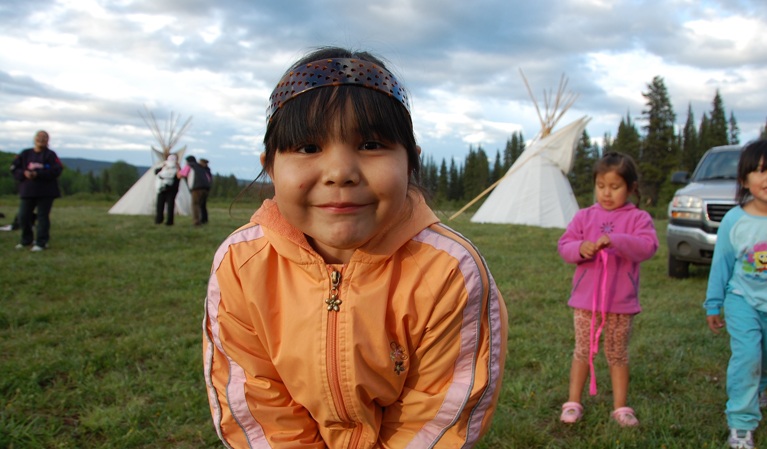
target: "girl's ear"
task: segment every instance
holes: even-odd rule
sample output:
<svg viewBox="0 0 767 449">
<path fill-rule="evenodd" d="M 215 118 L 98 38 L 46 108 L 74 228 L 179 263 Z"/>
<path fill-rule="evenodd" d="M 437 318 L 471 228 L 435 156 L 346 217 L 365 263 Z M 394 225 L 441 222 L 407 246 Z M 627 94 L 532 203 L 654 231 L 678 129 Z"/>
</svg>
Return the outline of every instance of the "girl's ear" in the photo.
<svg viewBox="0 0 767 449">
<path fill-rule="evenodd" d="M 421 153 L 421 149 L 420 145 L 416 145 L 417 146 L 415 148 L 417 153 L 420 157 Z"/>
<path fill-rule="evenodd" d="M 260 162 L 263 168 L 265 163 L 266 157 L 266 152 L 264 151 L 262 151 L 259 156 Z"/>
</svg>

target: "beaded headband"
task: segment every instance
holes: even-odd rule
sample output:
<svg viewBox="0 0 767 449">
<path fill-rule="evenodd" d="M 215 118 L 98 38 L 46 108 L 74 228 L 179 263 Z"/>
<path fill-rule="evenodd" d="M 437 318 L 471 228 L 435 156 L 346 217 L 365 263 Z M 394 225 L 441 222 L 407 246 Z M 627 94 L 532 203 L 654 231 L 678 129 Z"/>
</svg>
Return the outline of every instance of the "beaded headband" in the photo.
<svg viewBox="0 0 767 449">
<path fill-rule="evenodd" d="M 276 86 L 270 97 L 270 103 L 266 111 L 266 119 L 268 123 L 277 110 L 288 101 L 296 96 L 315 88 L 330 86 L 354 85 L 376 90 L 397 100 L 410 112 L 409 100 L 406 92 L 392 73 L 375 63 L 359 59 L 343 58 L 332 58 L 310 62 L 287 73 Z"/>
</svg>

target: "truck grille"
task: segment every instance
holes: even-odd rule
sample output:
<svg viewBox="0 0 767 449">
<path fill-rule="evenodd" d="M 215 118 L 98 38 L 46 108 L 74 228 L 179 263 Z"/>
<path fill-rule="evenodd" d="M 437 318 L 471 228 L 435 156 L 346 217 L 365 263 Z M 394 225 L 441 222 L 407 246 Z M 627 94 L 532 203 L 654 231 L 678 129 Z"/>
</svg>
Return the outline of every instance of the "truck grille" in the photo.
<svg viewBox="0 0 767 449">
<path fill-rule="evenodd" d="M 734 204 L 710 204 L 710 203 L 706 205 L 706 210 L 710 221 L 715 222 L 720 222 L 726 213 L 736 205 Z"/>
</svg>

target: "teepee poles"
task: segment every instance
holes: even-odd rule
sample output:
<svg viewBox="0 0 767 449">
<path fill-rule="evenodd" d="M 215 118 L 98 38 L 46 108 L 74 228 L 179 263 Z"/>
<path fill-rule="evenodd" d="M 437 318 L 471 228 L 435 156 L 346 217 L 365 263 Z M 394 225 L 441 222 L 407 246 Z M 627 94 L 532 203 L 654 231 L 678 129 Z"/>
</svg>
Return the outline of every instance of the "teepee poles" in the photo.
<svg viewBox="0 0 767 449">
<path fill-rule="evenodd" d="M 579 95 L 567 91 L 567 86 L 568 80 L 562 73 L 556 95 L 553 99 L 554 103 L 552 104 L 551 92 L 546 90 L 543 91 L 544 98 L 545 116 L 542 115 L 536 98 L 531 89 L 527 79 L 524 74 L 521 68 L 519 70 L 527 89 L 528 93 L 533 101 L 541 126 L 540 137 L 543 138 L 550 134 L 557 123 L 561 118 L 569 109 L 577 99 Z"/>
<path fill-rule="evenodd" d="M 170 153 L 172 148 L 177 144 L 179 139 L 184 135 L 191 123 L 192 117 L 190 116 L 183 124 L 179 126 L 181 116 L 171 111 L 170 117 L 165 123 L 165 129 L 162 130 L 154 114 L 144 105 L 145 113 L 138 112 L 150 130 L 154 138 L 160 145 L 163 155 L 163 159 L 167 157 Z"/>
<path fill-rule="evenodd" d="M 539 105 L 521 68 L 519 70 L 525 85 L 534 105 L 541 124 L 541 130 L 536 138 L 539 140 L 545 138 L 550 134 L 554 127 L 561 118 L 574 103 L 578 96 L 571 92 L 567 92 L 567 78 L 562 74 L 553 104 L 551 102 L 551 92 L 544 90 L 544 105 L 545 117 L 541 112 Z M 466 210 L 490 192 L 510 174 L 514 172 L 527 162 L 531 158 L 526 158 L 521 164 L 513 166 L 498 180 L 478 195 L 458 211 L 448 218 L 449 222 L 460 215 Z M 542 150 L 538 148 L 538 153 Z"/>
</svg>

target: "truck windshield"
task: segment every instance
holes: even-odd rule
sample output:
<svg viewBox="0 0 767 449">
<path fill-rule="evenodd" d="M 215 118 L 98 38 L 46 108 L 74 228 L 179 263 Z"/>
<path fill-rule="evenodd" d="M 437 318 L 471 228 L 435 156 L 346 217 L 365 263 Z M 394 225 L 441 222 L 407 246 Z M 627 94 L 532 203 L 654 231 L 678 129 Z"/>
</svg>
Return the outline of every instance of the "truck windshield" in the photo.
<svg viewBox="0 0 767 449">
<path fill-rule="evenodd" d="M 737 180 L 737 167 L 740 154 L 740 150 L 734 150 L 732 151 L 722 151 L 709 153 L 701 162 L 693 174 L 691 181 L 696 182 L 711 180 Z"/>
</svg>

